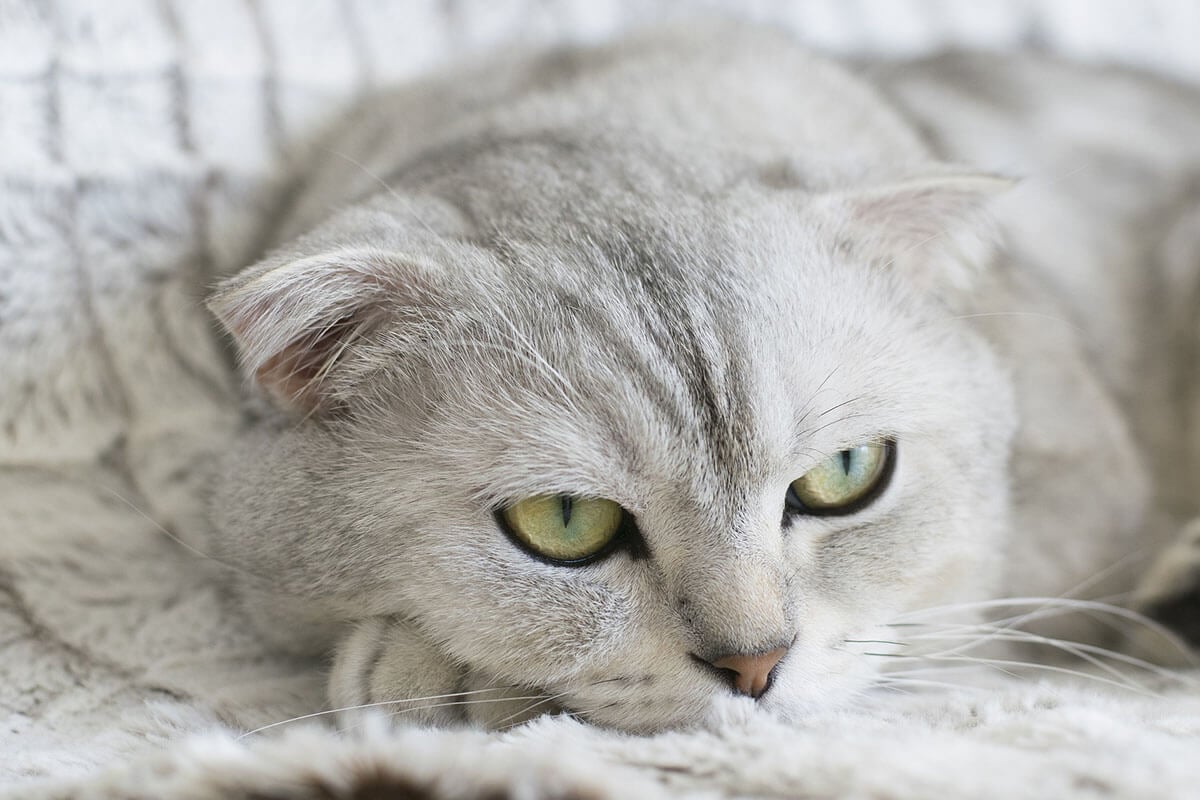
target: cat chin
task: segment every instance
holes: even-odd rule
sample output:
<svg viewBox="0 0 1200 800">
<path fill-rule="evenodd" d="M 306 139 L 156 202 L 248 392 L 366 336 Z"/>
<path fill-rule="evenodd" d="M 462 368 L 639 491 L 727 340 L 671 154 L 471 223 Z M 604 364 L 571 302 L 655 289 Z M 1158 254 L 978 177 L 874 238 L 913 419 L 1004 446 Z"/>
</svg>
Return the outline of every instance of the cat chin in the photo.
<svg viewBox="0 0 1200 800">
<path fill-rule="evenodd" d="M 714 697 L 707 712 L 700 723 L 700 728 L 714 732 L 718 732 L 732 728 L 754 726 L 765 718 L 788 724 L 801 724 L 817 715 L 835 712 L 845 707 L 854 695 L 855 691 L 830 692 L 827 688 L 820 693 L 822 697 L 765 697 L 758 701 L 743 696 L 723 694 Z"/>
<path fill-rule="evenodd" d="M 722 694 L 714 697 L 700 725 L 703 729 L 715 732 L 728 728 L 746 726 L 768 712 L 764 705 L 748 697 Z"/>
</svg>

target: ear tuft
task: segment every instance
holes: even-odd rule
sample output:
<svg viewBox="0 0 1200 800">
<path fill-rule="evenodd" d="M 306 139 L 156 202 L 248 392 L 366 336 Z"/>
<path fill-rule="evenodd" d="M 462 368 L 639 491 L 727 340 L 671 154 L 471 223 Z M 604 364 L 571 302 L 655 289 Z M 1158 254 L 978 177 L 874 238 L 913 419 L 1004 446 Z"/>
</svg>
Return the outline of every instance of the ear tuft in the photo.
<svg viewBox="0 0 1200 800">
<path fill-rule="evenodd" d="M 310 413 L 328 408 L 334 401 L 329 390 L 330 376 L 351 343 L 383 321 L 389 308 L 409 297 L 418 283 L 417 271 L 393 255 L 370 250 L 346 250 L 283 262 L 273 261 L 255 266 L 224 283 L 207 305 L 236 340 L 244 369 L 278 403 L 287 409 Z"/>
</svg>

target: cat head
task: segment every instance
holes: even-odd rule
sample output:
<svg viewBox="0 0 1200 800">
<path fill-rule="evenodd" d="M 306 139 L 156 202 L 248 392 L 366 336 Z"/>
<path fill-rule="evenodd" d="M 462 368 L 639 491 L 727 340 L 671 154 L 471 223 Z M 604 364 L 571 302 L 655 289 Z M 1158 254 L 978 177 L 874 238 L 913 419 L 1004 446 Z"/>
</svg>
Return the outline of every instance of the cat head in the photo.
<svg viewBox="0 0 1200 800">
<path fill-rule="evenodd" d="M 452 685 L 515 685 L 556 697 L 557 705 L 601 723 L 637 731 L 687 724 L 754 707 L 793 717 L 865 684 L 881 662 L 861 640 L 894 638 L 884 626 L 900 612 L 984 591 L 1007 508 L 1005 467 L 1013 417 L 1007 383 L 990 352 L 955 311 L 987 253 L 976 216 L 996 180 L 936 167 L 821 192 L 728 165 L 705 170 L 686 155 L 604 150 L 523 142 L 489 150 L 400 195 L 384 194 L 352 208 L 222 287 L 211 306 L 237 341 L 245 367 L 280 413 L 230 458 L 216 507 L 224 555 L 270 576 L 281 589 L 326 599 L 348 616 L 402 619 L 456 676 Z M 360 649 L 338 679 L 372 685 L 382 645 L 358 635 L 345 646 Z M 475 720 L 498 722 L 481 703 L 466 708 Z"/>
</svg>

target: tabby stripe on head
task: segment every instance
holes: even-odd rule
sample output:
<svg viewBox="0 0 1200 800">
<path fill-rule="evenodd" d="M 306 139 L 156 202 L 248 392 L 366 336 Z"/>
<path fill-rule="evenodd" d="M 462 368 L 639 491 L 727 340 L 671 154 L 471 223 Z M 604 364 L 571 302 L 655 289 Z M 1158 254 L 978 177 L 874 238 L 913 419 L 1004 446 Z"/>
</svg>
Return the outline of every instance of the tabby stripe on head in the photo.
<svg viewBox="0 0 1200 800">
<path fill-rule="evenodd" d="M 755 462 L 754 451 L 753 411 L 746 393 L 748 378 L 742 367 L 746 360 L 727 353 L 715 353 L 708 346 L 723 326 L 713 321 L 703 329 L 714 335 L 703 335 L 692 309 L 704 308 L 704 300 L 690 289 L 679 264 L 670 259 L 652 257 L 651 252 L 668 253 L 687 251 L 668 242 L 649 248 L 641 241 L 653 235 L 644 231 L 629 231 L 621 240 L 607 243 L 606 254 L 611 263 L 635 281 L 641 292 L 633 296 L 631 305 L 637 312 L 647 333 L 647 340 L 659 347 L 661 356 L 655 361 L 673 368 L 687 397 L 692 401 L 690 417 L 697 418 L 706 436 L 698 438 L 710 444 L 709 455 L 715 467 L 714 474 L 727 473 L 734 464 L 747 469 Z M 726 320 L 724 326 L 732 327 L 733 320 Z"/>
</svg>

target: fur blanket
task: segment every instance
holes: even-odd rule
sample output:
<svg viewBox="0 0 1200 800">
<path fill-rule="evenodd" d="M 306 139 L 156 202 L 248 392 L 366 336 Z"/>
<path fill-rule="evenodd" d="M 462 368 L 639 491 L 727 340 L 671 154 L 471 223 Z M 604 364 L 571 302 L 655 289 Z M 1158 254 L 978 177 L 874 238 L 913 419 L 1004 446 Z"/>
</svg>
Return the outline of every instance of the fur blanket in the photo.
<svg viewBox="0 0 1200 800">
<path fill-rule="evenodd" d="M 303 166 L 311 136 L 373 86 L 425 72 L 457 56 L 497 44 L 590 38 L 681 12 L 670 0 L 411 0 L 0 0 L 0 722 L 0 785 L 19 797 L 184 798 L 811 796 L 909 797 L 1194 796 L 1200 783 L 1200 695 L 1178 681 L 1139 693 L 1092 685 L 1007 680 L 988 688 L 885 695 L 790 728 L 768 719 L 732 719 L 717 730 L 637 738 L 591 729 L 564 718 L 544 719 L 507 733 L 388 731 L 379 725 L 339 732 L 318 717 L 242 734 L 321 709 L 321 666 L 270 658 L 212 581 L 216 566 L 193 543 L 202 541 L 204 464 L 236 428 L 236 377 L 199 301 L 217 277 L 244 264 L 287 178 Z M 844 51 L 916 52 L 948 43 L 990 46 L 1040 45 L 1082 57 L 1131 61 L 1182 76 L 1200 77 L 1200 12 L 1190 0 L 962 4 L 931 0 L 710 2 L 704 6 L 778 21 L 819 46 Z"/>
</svg>

